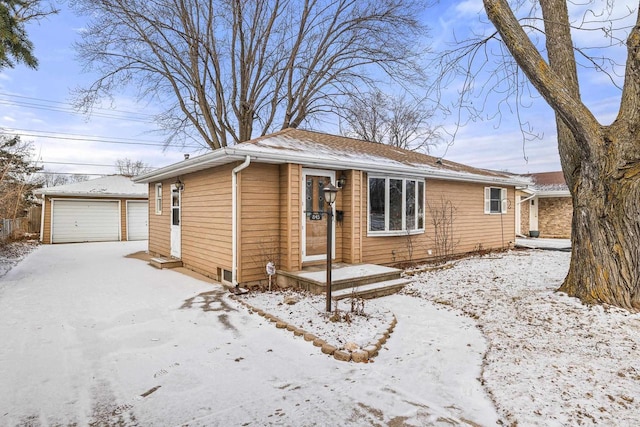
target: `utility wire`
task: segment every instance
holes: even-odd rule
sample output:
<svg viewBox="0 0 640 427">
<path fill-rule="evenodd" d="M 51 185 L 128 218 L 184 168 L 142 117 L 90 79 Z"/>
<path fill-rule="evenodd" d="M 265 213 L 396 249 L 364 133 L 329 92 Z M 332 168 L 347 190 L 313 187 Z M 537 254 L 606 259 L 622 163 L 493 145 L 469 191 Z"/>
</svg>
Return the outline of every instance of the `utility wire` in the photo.
<svg viewBox="0 0 640 427">
<path fill-rule="evenodd" d="M 46 161 L 35 161 L 35 163 L 49 164 L 68 165 L 86 166 L 103 167 L 109 167 L 113 168 L 117 166 L 114 164 L 104 164 L 84 163 L 68 162 Z M 155 169 L 155 167 L 149 166 L 147 167 L 154 169 Z"/>
<path fill-rule="evenodd" d="M 31 108 L 62 112 L 81 115 L 73 105 L 69 103 L 39 98 L 25 96 L 0 92 L 0 96 L 8 98 L 9 99 L 0 99 L 0 104 L 16 105 Z M 131 121 L 147 122 L 149 123 L 153 121 L 154 115 L 144 113 L 96 107 L 92 109 L 91 115 L 101 117 L 113 118 Z M 17 101 L 13 98 L 17 98 L 30 101 L 37 101 L 38 103 L 22 101 Z M 44 105 L 40 103 L 45 103 L 51 105 Z"/>
<path fill-rule="evenodd" d="M 7 130 L 18 133 L 22 136 L 35 137 L 39 137 L 62 140 L 77 141 L 94 142 L 114 144 L 142 145 L 147 146 L 151 146 L 166 147 L 165 143 L 155 141 L 132 139 L 133 138 L 110 137 L 75 134 L 61 132 L 57 132 L 54 134 L 48 133 L 45 131 L 14 128 L 4 128 Z M 194 145 L 184 145 L 183 148 L 195 148 L 202 149 L 202 146 Z"/>
</svg>

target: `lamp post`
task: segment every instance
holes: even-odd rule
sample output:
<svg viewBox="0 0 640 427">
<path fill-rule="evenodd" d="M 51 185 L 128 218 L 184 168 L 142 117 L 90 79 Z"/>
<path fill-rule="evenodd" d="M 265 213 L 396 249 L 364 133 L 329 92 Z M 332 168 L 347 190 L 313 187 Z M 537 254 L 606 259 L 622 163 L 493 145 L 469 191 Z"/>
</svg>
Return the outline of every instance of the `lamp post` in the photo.
<svg viewBox="0 0 640 427">
<path fill-rule="evenodd" d="M 332 276 L 331 276 L 333 244 L 332 245 L 333 235 L 333 203 L 335 203 L 336 197 L 338 190 L 334 185 L 329 182 L 329 183 L 323 190 L 325 200 L 328 205 L 327 220 L 327 235 L 326 276 L 326 311 L 331 313 L 331 298 Z"/>
</svg>

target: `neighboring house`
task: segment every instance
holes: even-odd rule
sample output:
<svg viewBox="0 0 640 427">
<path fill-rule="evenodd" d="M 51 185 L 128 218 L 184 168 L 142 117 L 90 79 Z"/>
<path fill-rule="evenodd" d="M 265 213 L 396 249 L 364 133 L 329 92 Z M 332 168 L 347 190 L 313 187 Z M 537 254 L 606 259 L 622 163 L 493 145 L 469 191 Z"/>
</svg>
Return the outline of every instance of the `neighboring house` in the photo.
<svg viewBox="0 0 640 427">
<path fill-rule="evenodd" d="M 547 238 L 570 238 L 573 209 L 571 196 L 561 171 L 530 174 L 526 175 L 533 181 L 534 185 L 521 192 L 517 196 L 520 209 L 520 219 L 517 223 L 516 234 Z"/>
<path fill-rule="evenodd" d="M 129 176 L 113 175 L 76 183 L 38 189 L 33 193 L 43 198 L 40 240 L 44 243 L 58 243 L 139 240 L 148 239 L 148 230 L 147 223 L 149 215 L 147 185 L 134 183 Z"/>
<path fill-rule="evenodd" d="M 158 256 L 179 258 L 186 267 L 226 283 L 243 284 L 264 280 L 266 262 L 276 260 L 278 271 L 295 272 L 304 267 L 326 263 L 326 217 L 317 213 L 325 209 L 322 190 L 329 182 L 341 185 L 334 208 L 336 218 L 332 254 L 334 261 L 350 264 L 367 263 L 389 265 L 425 260 L 443 253 L 460 253 L 508 247 L 515 239 L 515 186 L 526 186 L 529 180 L 501 173 L 474 168 L 391 146 L 298 129 L 287 129 L 279 132 L 176 163 L 135 178 L 135 182 L 148 183 L 150 207 L 149 230 L 149 253 Z"/>
</svg>

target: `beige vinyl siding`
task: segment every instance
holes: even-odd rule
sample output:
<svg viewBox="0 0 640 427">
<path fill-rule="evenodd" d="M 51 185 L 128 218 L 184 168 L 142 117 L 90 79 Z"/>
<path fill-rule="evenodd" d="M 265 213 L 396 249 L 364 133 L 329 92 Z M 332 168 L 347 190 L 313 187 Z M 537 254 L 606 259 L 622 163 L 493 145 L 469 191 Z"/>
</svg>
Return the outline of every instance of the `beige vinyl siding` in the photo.
<svg viewBox="0 0 640 427">
<path fill-rule="evenodd" d="M 238 185 L 240 189 L 238 201 L 238 213 L 240 218 L 238 232 L 239 269 L 237 279 L 241 283 L 262 280 L 266 278 L 265 266 L 270 257 L 278 257 L 281 252 L 280 237 L 281 211 L 280 183 L 281 177 L 279 165 L 255 163 L 238 173 Z"/>
<path fill-rule="evenodd" d="M 301 202 L 300 198 L 301 192 L 301 165 L 285 164 L 280 166 L 280 226 L 280 244 L 281 248 L 280 255 L 280 265 L 275 266 L 279 269 L 283 269 L 287 271 L 296 271 L 302 268 L 300 253 L 300 238 Z"/>
<path fill-rule="evenodd" d="M 149 252 L 153 255 L 169 256 L 170 250 L 170 181 L 164 181 L 162 184 L 162 213 L 159 215 L 155 213 L 155 186 L 156 182 L 149 183 L 149 201 L 148 205 L 149 211 L 149 238 L 148 242 Z"/>
<path fill-rule="evenodd" d="M 218 269 L 232 270 L 231 236 L 232 232 L 232 208 L 231 181 L 232 169 L 237 165 L 232 164 L 179 177 L 185 186 L 181 196 L 181 259 L 186 267 L 210 277 L 218 279 Z M 166 230 L 170 230 L 169 218 L 167 215 Z"/>
<path fill-rule="evenodd" d="M 481 249 L 498 249 L 502 247 L 508 247 L 515 239 L 515 187 L 507 187 L 500 185 L 491 185 L 494 187 L 507 188 L 507 212 L 503 214 L 484 214 L 484 184 L 462 183 L 446 181 L 435 181 L 429 180 L 426 187 L 427 203 L 438 202 L 442 194 L 453 203 L 456 209 L 454 224 L 455 240 L 460 240 L 455 251 L 461 253 L 475 251 Z M 432 219 L 427 205 L 426 212 L 426 224 L 428 236 L 433 234 L 433 228 Z"/>
<path fill-rule="evenodd" d="M 367 208 L 363 209 L 363 262 L 382 264 L 409 262 L 409 238 L 413 249 L 411 260 L 416 261 L 429 259 L 429 250 L 436 254 L 433 238 L 434 230 L 430 209 L 436 209 L 439 204 L 442 196 L 456 207 L 453 227 L 454 239 L 457 243 L 455 253 L 465 253 L 483 249 L 497 249 L 508 246 L 515 238 L 515 192 L 513 187 L 502 187 L 507 189 L 508 208 L 506 214 L 484 214 L 484 189 L 487 185 L 446 181 L 426 180 L 425 233 L 408 236 L 367 236 L 368 222 Z M 365 173 L 361 187 L 362 195 L 366 207 L 367 189 L 367 178 Z"/>
<path fill-rule="evenodd" d="M 44 195 L 43 210 L 44 210 L 43 217 L 43 223 L 41 241 L 46 244 L 51 244 L 51 207 L 52 205 L 50 197 Z"/>
<path fill-rule="evenodd" d="M 360 171 L 346 171 L 345 175 L 347 180 L 345 186 L 342 190 L 342 209 L 344 212 L 344 217 L 342 225 L 338 224 L 336 229 L 340 229 L 342 233 L 342 239 L 337 241 L 337 245 L 341 243 L 342 250 L 342 261 L 348 263 L 357 263 L 361 262 L 362 256 L 362 205 L 363 201 L 362 196 L 362 179 L 363 173 Z"/>
</svg>

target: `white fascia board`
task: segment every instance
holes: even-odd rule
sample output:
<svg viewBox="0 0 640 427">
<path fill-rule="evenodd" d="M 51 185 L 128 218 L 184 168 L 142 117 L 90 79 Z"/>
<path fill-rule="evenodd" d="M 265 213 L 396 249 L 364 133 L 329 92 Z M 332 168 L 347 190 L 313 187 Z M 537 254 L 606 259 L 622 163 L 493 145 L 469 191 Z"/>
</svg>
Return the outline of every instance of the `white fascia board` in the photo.
<svg viewBox="0 0 640 427">
<path fill-rule="evenodd" d="M 212 166 L 226 164 L 238 160 L 244 160 L 246 156 L 236 156 L 229 147 L 216 150 L 212 152 L 160 168 L 148 173 L 134 177 L 133 180 L 136 183 L 144 183 L 155 182 L 174 177 L 206 169 Z"/>
<path fill-rule="evenodd" d="M 308 167 L 343 170 L 361 170 L 370 173 L 393 174 L 411 177 L 419 177 L 444 180 L 488 184 L 499 184 L 513 186 L 526 186 L 530 184 L 529 180 L 518 179 L 503 177 L 496 177 L 460 172 L 445 171 L 429 169 L 425 167 L 402 165 L 379 165 L 369 162 L 355 162 L 351 160 L 345 161 L 301 155 L 267 153 L 263 152 L 256 153 L 252 150 L 236 149 L 235 152 L 244 156 L 250 155 L 253 162 L 274 163 L 296 163 Z"/>
<path fill-rule="evenodd" d="M 534 194 L 538 197 L 542 198 L 563 197 L 571 197 L 569 190 L 549 190 L 545 191 L 538 191 Z"/>
<path fill-rule="evenodd" d="M 311 155 L 302 155 L 289 152 L 277 153 L 251 149 L 251 147 L 234 147 L 221 148 L 210 153 L 164 167 L 134 178 L 133 181 L 137 183 L 145 183 L 159 181 L 177 176 L 202 170 L 214 166 L 243 160 L 250 156 L 252 162 L 279 164 L 293 163 L 308 167 L 343 170 L 360 170 L 371 173 L 389 174 L 445 180 L 486 184 L 499 184 L 513 186 L 529 186 L 531 181 L 504 177 L 494 177 L 468 173 L 436 170 L 418 166 L 381 164 L 377 165 L 373 162 L 361 162 L 350 160 L 329 159 Z"/>
<path fill-rule="evenodd" d="M 148 199 L 148 195 L 136 193 L 137 194 L 117 193 L 108 193 L 86 192 L 77 192 L 69 193 L 53 192 L 49 193 L 43 192 L 41 194 L 53 199 L 53 198 L 57 197 L 64 198 L 94 198 L 98 199 L 105 198 L 114 198 L 135 199 L 144 200 Z"/>
</svg>

